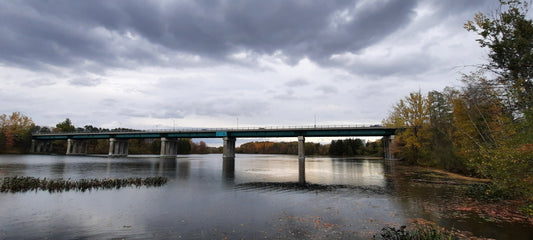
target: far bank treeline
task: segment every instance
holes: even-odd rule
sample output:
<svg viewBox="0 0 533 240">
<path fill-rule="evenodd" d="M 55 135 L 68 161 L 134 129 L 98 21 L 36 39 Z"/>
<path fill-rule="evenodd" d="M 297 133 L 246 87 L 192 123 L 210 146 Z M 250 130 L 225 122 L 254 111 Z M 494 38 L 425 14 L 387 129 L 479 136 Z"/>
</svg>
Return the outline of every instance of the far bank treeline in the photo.
<svg viewBox="0 0 533 240">
<path fill-rule="evenodd" d="M 420 91 L 413 92 L 393 106 L 393 110 L 383 122 L 387 127 L 403 127 L 407 130 L 398 133 L 393 144 L 395 155 L 414 165 L 438 167 L 465 174 L 489 178 L 493 181 L 492 188 L 487 191 L 489 195 L 525 198 L 533 202 L 533 74 L 533 25 L 531 20 L 526 18 L 528 3 L 519 1 L 500 1 L 501 5 L 497 13 L 488 15 L 480 13 L 475 16 L 473 21 L 466 22 L 465 29 L 479 35 L 478 43 L 488 50 L 489 62 L 480 66 L 477 71 L 462 76 L 463 87 L 459 88 L 448 87 L 441 91 L 431 91 L 425 94 Z"/>
<path fill-rule="evenodd" d="M 98 128 L 88 125 L 82 127 L 75 127 L 68 118 L 64 121 L 59 123 L 53 128 L 36 126 L 30 118 L 20 113 L 16 112 L 8 116 L 7 114 L 0 115 L 0 153 L 29 153 L 31 146 L 31 133 L 40 132 L 40 133 L 61 132 L 100 132 L 123 131 L 132 130 L 123 128 L 117 129 L 108 129 Z M 306 155 L 361 156 L 383 156 L 383 146 L 380 140 L 366 143 L 359 139 L 348 139 L 344 140 L 335 140 L 326 145 L 307 142 L 305 146 Z M 246 143 L 235 149 L 239 153 L 264 154 L 298 154 L 298 144 L 296 141 L 292 142 L 274 142 L 265 141 Z M 178 154 L 195 154 L 222 153 L 222 147 L 208 147 L 204 141 L 195 142 L 191 139 L 178 139 Z M 128 143 L 129 154 L 160 154 L 161 143 L 160 139 L 130 139 Z M 89 140 L 88 154 L 106 154 L 109 150 L 109 141 L 105 139 L 95 139 Z M 62 140 L 54 141 L 52 152 L 59 154 L 65 154 L 67 145 L 66 141 Z"/>
</svg>

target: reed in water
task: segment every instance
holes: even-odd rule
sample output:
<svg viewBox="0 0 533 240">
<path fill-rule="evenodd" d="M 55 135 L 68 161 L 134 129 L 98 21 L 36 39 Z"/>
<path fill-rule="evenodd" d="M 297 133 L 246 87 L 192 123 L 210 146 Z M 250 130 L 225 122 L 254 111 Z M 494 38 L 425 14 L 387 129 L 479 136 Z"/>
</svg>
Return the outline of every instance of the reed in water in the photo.
<svg viewBox="0 0 533 240">
<path fill-rule="evenodd" d="M 118 189 L 131 186 L 140 187 L 142 186 L 153 187 L 161 186 L 167 183 L 168 178 L 164 177 L 132 178 L 128 178 L 116 179 L 112 178 L 102 179 L 80 179 L 76 180 L 66 179 L 49 179 L 45 178 L 43 179 L 31 177 L 17 176 L 13 177 L 4 177 L 0 185 L 0 192 L 20 192 L 35 191 L 39 190 L 52 192 L 75 191 L 79 191 L 107 189 Z"/>
</svg>

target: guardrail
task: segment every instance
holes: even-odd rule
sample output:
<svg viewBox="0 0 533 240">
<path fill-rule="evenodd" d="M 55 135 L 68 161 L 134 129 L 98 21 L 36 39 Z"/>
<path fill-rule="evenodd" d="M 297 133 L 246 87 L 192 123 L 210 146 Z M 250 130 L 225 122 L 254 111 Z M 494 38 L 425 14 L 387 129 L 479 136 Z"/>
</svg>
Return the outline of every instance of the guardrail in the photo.
<svg viewBox="0 0 533 240">
<path fill-rule="evenodd" d="M 115 129 L 107 131 L 90 132 L 88 131 L 61 132 L 36 132 L 32 135 L 43 135 L 66 134 L 91 134 L 114 133 L 141 132 L 153 132 L 157 133 L 166 132 L 202 132 L 225 131 L 250 131 L 273 130 L 285 130 L 289 129 L 294 130 L 302 129 L 300 130 L 309 129 L 339 129 L 362 128 L 383 128 L 383 126 L 379 124 L 357 124 L 353 125 L 319 125 L 297 126 L 276 126 L 254 127 L 247 127 L 225 128 L 191 128 L 169 129 L 148 129 L 144 130 L 126 129 Z"/>
</svg>

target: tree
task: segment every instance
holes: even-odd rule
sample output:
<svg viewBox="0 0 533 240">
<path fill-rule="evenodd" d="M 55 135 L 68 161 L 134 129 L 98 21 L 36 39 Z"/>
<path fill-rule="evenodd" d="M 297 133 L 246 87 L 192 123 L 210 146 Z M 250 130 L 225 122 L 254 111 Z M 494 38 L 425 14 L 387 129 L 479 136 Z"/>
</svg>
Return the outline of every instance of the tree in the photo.
<svg viewBox="0 0 533 240">
<path fill-rule="evenodd" d="M 35 125 L 33 121 L 28 117 L 24 115 L 19 112 L 14 112 L 9 116 L 5 114 L 0 115 L 0 132 L 3 134 L 0 134 L 0 142 L 2 145 L 0 149 L 7 152 L 27 152 L 31 145 L 31 131 Z"/>
<path fill-rule="evenodd" d="M 198 144 L 196 149 L 197 153 L 204 154 L 208 153 L 207 150 L 207 146 L 205 142 L 204 141 L 200 141 L 199 144 Z"/>
<path fill-rule="evenodd" d="M 380 139 L 376 141 L 372 142 L 367 142 L 365 149 L 365 155 L 373 156 L 376 155 L 383 156 L 383 145 Z"/>
<path fill-rule="evenodd" d="M 179 139 L 177 145 L 178 143 L 178 154 L 189 154 L 191 151 L 191 140 L 189 139 Z"/>
<path fill-rule="evenodd" d="M 458 147 L 458 153 L 472 169 L 482 176 L 493 179 L 493 191 L 504 192 L 508 195 L 515 196 L 525 196 L 533 194 L 531 171 L 533 167 L 533 152 L 531 148 L 531 132 L 523 132 L 523 122 L 528 123 L 523 119 L 517 121 L 506 109 L 505 104 L 498 97 L 498 90 L 481 76 L 470 75 L 465 78 L 466 85 L 462 90 L 460 95 L 455 100 L 454 108 L 455 124 L 457 131 L 454 142 Z"/>
<path fill-rule="evenodd" d="M 473 21 L 469 21 L 465 24 L 465 28 L 469 31 L 475 32 L 481 37 L 477 40 L 481 46 L 489 49 L 489 57 L 491 61 L 483 67 L 497 74 L 498 77 L 488 80 L 491 85 L 503 87 L 504 93 L 503 97 L 507 100 L 509 110 L 519 117 L 525 114 L 531 116 L 531 107 L 533 100 L 533 24 L 531 20 L 526 18 L 527 11 L 529 6 L 527 2 L 523 2 L 518 0 L 512 0 L 508 1 L 500 0 L 500 8 L 491 16 L 481 13 L 476 14 Z"/>
<path fill-rule="evenodd" d="M 73 132 L 75 131 L 75 127 L 74 126 L 69 118 L 66 118 L 66 120 L 60 123 L 56 124 L 56 128 L 55 131 L 60 132 Z"/>
<path fill-rule="evenodd" d="M 480 45 L 489 49 L 489 63 L 482 67 L 492 72 L 496 77 L 489 78 L 475 74 L 463 77 L 467 86 L 462 91 L 462 95 L 456 102 L 454 113 L 456 117 L 456 126 L 459 134 L 456 141 L 460 148 L 460 152 L 476 170 L 479 174 L 492 178 L 496 190 L 503 191 L 516 196 L 533 196 L 533 180 L 531 176 L 533 167 L 533 115 L 531 107 L 533 100 L 533 22 L 525 17 L 529 6 L 527 2 L 515 0 L 506 1 L 500 0 L 500 8 L 492 15 L 477 13 L 473 21 L 466 22 L 465 29 L 478 33 Z"/>
<path fill-rule="evenodd" d="M 456 133 L 454 124 L 454 120 L 453 107 L 454 109 L 453 99 L 459 94 L 457 90 L 450 88 L 445 88 L 443 92 L 435 91 L 430 91 L 427 96 L 429 121 L 429 129 L 431 137 L 430 147 L 431 151 L 431 158 L 435 166 L 437 166 L 457 172 L 468 173 L 469 172 L 464 161 L 458 158 L 457 159 L 456 150 L 453 140 Z"/>
<path fill-rule="evenodd" d="M 421 164 L 425 161 L 429 160 L 431 132 L 429 130 L 429 110 L 428 101 L 419 90 L 418 92 L 411 92 L 409 96 L 401 100 L 394 106 L 392 111 L 387 119 L 383 120 L 383 124 L 388 127 L 405 128 L 405 130 L 399 132 L 395 140 L 400 148 L 400 157 L 404 158 L 409 162 L 415 164 Z"/>
</svg>

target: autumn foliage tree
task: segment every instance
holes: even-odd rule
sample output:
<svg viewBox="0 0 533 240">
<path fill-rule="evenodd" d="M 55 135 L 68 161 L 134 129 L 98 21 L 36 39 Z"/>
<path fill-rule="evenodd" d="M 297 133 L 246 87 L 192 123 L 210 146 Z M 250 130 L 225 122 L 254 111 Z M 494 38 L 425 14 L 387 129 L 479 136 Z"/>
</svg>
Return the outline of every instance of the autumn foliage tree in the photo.
<svg viewBox="0 0 533 240">
<path fill-rule="evenodd" d="M 412 92 L 406 97 L 393 106 L 393 110 L 383 122 L 386 127 L 403 128 L 405 129 L 399 132 L 398 131 L 396 140 L 399 150 L 396 150 L 402 158 L 413 164 L 428 165 L 423 162 L 430 160 L 430 145 L 431 133 L 429 130 L 429 106 L 427 97 L 422 94 L 420 90 L 417 92 Z"/>
<path fill-rule="evenodd" d="M 475 16 L 473 21 L 466 22 L 465 28 L 478 34 L 481 38 L 477 39 L 481 46 L 489 50 L 489 62 L 483 66 L 484 70 L 490 71 L 492 75 L 488 77 L 473 74 L 465 77 L 466 86 L 461 99 L 456 106 L 457 127 L 461 134 L 459 140 L 462 145 L 461 152 L 475 168 L 477 172 L 494 180 L 495 191 L 504 191 L 511 195 L 533 197 L 533 115 L 532 111 L 533 99 L 533 21 L 526 18 L 529 3 L 516 0 L 506 1 L 500 0 L 500 7 L 492 16 L 480 13 Z"/>
<path fill-rule="evenodd" d="M 533 88 L 532 84 L 533 70 L 533 22 L 526 18 L 528 3 L 516 0 L 506 1 L 501 0 L 500 8 L 491 15 L 480 13 L 475 15 L 474 20 L 466 23 L 464 28 L 479 35 L 478 43 L 489 50 L 489 62 L 485 64 L 477 71 L 463 76 L 464 87 L 457 89 L 448 88 L 441 92 L 433 91 L 424 96 L 418 91 L 397 102 L 388 118 L 383 121 L 385 125 L 395 127 L 406 127 L 405 131 L 399 132 L 397 140 L 401 156 L 410 162 L 421 165 L 435 165 L 454 170 L 462 169 L 480 176 L 492 179 L 491 190 L 486 193 L 529 198 L 533 202 L 533 115 L 532 110 Z"/>
<path fill-rule="evenodd" d="M 4 114 L 0 115 L 0 152 L 6 152 L 10 153 L 21 152 L 28 152 L 31 145 L 31 133 L 32 129 L 35 125 L 33 121 L 28 117 L 24 115 L 19 112 L 15 112 L 8 116 L 9 115 Z"/>
</svg>

